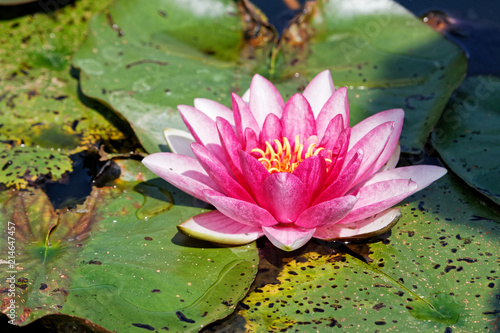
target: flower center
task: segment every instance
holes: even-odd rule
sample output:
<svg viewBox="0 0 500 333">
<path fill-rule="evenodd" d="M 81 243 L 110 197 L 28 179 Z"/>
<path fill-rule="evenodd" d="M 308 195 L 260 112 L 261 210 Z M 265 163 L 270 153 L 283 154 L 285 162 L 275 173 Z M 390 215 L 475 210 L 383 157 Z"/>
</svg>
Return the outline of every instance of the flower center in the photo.
<svg viewBox="0 0 500 333">
<path fill-rule="evenodd" d="M 281 143 L 277 138 L 274 142 L 276 147 L 275 149 L 269 141 L 265 142 L 266 147 L 265 151 L 259 148 L 252 149 L 251 152 L 257 154 L 256 158 L 262 163 L 270 173 L 285 172 L 292 173 L 300 164 L 304 160 L 309 157 L 317 155 L 325 149 L 321 147 L 317 147 L 316 143 L 311 143 L 305 150 L 303 143 L 300 143 L 299 135 L 296 135 L 293 150 L 287 137 L 283 137 Z M 332 160 L 328 158 L 325 158 L 328 167 Z"/>
</svg>

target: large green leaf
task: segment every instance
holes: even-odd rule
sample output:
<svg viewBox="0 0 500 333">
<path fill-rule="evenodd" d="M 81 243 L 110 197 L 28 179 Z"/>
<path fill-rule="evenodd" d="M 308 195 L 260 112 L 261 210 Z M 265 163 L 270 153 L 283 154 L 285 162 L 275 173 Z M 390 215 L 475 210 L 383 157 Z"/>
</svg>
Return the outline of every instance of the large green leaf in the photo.
<svg viewBox="0 0 500 333">
<path fill-rule="evenodd" d="M 180 200 L 172 202 L 169 192 L 173 189 L 163 181 L 152 179 L 141 182 L 124 182 L 131 174 L 125 172 L 124 177 L 115 187 L 95 188 L 83 206 L 73 210 L 55 212 L 45 195 L 39 191 L 29 192 L 3 192 L 1 216 L 3 235 L 0 239 L 3 266 L 1 278 L 2 312 L 6 313 L 10 299 L 14 299 L 17 305 L 15 324 L 25 325 L 49 314 L 61 314 L 85 320 L 88 326 L 97 325 L 106 331 L 141 332 L 145 330 L 197 331 L 204 326 L 231 313 L 249 288 L 256 274 L 258 258 L 255 244 L 229 248 L 219 247 L 178 234 L 176 225 L 203 210 L 181 205 L 186 200 L 193 200 L 187 196 L 175 196 Z M 130 161 L 126 166 L 142 178 L 149 173 L 138 162 Z M 15 254 L 8 250 L 8 226 L 15 226 L 15 232 L 10 235 L 15 241 Z M 15 298 L 9 295 L 9 284 L 4 280 L 13 274 L 15 278 Z M 9 265 L 9 253 L 15 257 L 16 265 Z"/>
<path fill-rule="evenodd" d="M 304 332 L 332 331 L 359 332 L 392 331 L 410 332 L 498 332 L 498 312 L 500 308 L 499 261 L 500 247 L 499 243 L 500 227 L 498 221 L 499 211 L 487 207 L 451 177 L 447 176 L 429 188 L 411 197 L 400 205 L 403 216 L 389 237 L 375 243 L 343 246 L 325 242 L 311 243 L 303 251 L 284 257 L 263 248 L 268 264 L 261 267 L 255 289 L 242 302 L 237 315 L 213 329 L 233 331 L 236 327 L 253 332 L 299 331 Z"/>
<path fill-rule="evenodd" d="M 500 147 L 498 143 L 500 139 L 500 113 L 499 109 L 500 99 L 498 92 L 500 88 L 500 78 L 480 76 L 466 79 L 449 102 L 432 136 L 432 143 L 448 166 L 459 176 L 471 186 L 485 195 L 498 204 L 500 203 Z"/>
<path fill-rule="evenodd" d="M 280 44 L 276 44 L 274 33 L 247 3 L 228 0 L 190 0 L 185 2 L 152 0 L 142 4 L 132 0 L 118 0 L 107 10 L 94 17 L 90 24 L 90 35 L 75 55 L 73 64 L 81 70 L 81 82 L 84 93 L 109 105 L 129 121 L 146 150 L 150 153 L 164 149 L 163 129 L 167 127 L 185 128 L 176 109 L 177 104 L 191 104 L 195 97 L 210 98 L 230 106 L 230 92 L 242 94 L 248 87 L 253 73 L 258 72 L 272 79 L 286 98 L 299 91 L 319 72 L 331 68 L 336 85 L 350 87 L 352 123 L 356 123 L 368 115 L 387 109 L 401 107 L 406 109 L 405 131 L 401 139 L 404 151 L 419 152 L 432 127 L 436 122 L 449 96 L 465 75 L 466 59 L 461 51 L 397 4 L 389 1 L 347 0 L 323 2 L 308 2 L 305 11 L 285 32 Z"/>
<path fill-rule="evenodd" d="M 4 169 L 0 174 L 0 182 L 9 187 L 26 187 L 28 182 L 42 175 L 49 175 L 54 181 L 71 168 L 70 154 L 87 148 L 97 141 L 125 140 L 125 136 L 115 127 L 116 116 L 103 107 L 99 109 L 94 103 L 83 96 L 79 96 L 78 81 L 70 75 L 70 60 L 73 53 L 84 37 L 87 21 L 93 15 L 89 9 L 97 11 L 106 6 L 107 1 L 86 0 L 77 2 L 74 6 L 62 8 L 50 14 L 40 13 L 18 17 L 10 20 L 0 20 L 0 82 L 0 167 Z M 16 11 L 15 7 L 1 9 L 0 18 Z M 92 109 L 94 108 L 102 112 L 107 118 Z"/>
</svg>

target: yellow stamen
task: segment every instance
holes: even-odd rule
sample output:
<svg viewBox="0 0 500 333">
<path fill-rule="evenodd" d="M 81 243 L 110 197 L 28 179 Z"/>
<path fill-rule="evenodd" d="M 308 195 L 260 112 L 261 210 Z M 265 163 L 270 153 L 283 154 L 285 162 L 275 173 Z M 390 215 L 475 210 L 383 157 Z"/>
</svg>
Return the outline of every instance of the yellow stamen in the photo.
<svg viewBox="0 0 500 333">
<path fill-rule="evenodd" d="M 252 149 L 251 152 L 257 154 L 258 161 L 271 173 L 280 172 L 293 172 L 300 164 L 304 160 L 312 156 L 316 156 L 320 153 L 326 150 L 322 147 L 317 147 L 317 144 L 313 142 L 306 148 L 304 156 L 302 156 L 304 151 L 304 145 L 300 141 L 299 135 L 295 136 L 293 151 L 288 138 L 283 137 L 282 141 L 274 140 L 274 142 L 276 149 L 267 141 L 265 142 L 266 150 L 259 148 Z M 328 168 L 332 162 L 330 150 L 323 155 Z"/>
</svg>

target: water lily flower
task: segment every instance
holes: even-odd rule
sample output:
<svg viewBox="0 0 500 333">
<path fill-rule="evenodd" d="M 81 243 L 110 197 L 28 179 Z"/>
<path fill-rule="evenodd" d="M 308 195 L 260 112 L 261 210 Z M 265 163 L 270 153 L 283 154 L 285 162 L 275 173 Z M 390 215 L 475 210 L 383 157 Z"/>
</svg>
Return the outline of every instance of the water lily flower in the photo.
<svg viewBox="0 0 500 333">
<path fill-rule="evenodd" d="M 446 173 L 446 169 L 436 166 L 420 165 L 396 168 L 400 151 L 398 142 L 403 124 L 404 112 L 401 108 L 379 112 L 350 128 L 346 87 L 335 90 L 329 70 L 320 73 L 308 84 L 302 94 L 295 94 L 285 103 L 275 86 L 261 75 L 254 75 L 249 89 L 242 97 L 232 93 L 232 110 L 215 101 L 200 98 L 194 100 L 194 106 L 179 105 L 178 109 L 190 133 L 172 129 L 165 130 L 165 136 L 172 153 L 157 153 L 147 156 L 142 162 L 153 172 L 185 192 L 214 206 L 216 210 L 196 215 L 178 226 L 180 231 L 195 238 L 223 244 L 246 244 L 264 235 L 278 248 L 289 251 L 299 248 L 309 241 L 312 237 L 325 240 L 347 240 L 371 237 L 386 232 L 395 224 L 401 215 L 399 208 L 390 208 L 405 198 L 422 189 Z"/>
</svg>

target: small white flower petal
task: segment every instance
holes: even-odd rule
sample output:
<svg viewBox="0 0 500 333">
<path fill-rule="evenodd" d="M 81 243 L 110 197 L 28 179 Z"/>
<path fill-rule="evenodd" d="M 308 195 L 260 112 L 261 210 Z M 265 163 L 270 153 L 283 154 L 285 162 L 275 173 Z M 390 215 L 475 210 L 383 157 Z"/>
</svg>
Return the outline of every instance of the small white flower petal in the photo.
<svg viewBox="0 0 500 333">
<path fill-rule="evenodd" d="M 163 133 L 169 148 L 171 152 L 182 155 L 191 157 L 196 158 L 192 151 L 191 147 L 191 143 L 196 142 L 192 135 L 188 132 L 181 130 L 173 128 L 166 128 Z"/>
</svg>

